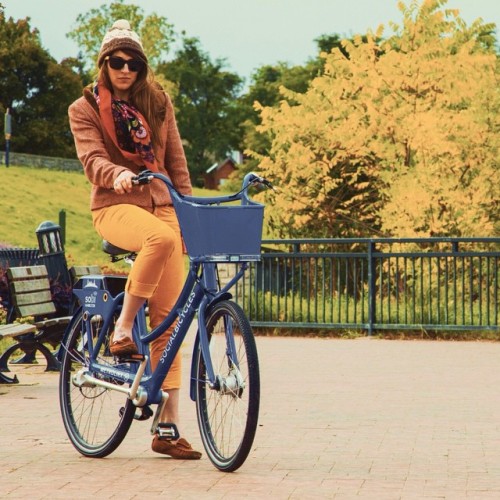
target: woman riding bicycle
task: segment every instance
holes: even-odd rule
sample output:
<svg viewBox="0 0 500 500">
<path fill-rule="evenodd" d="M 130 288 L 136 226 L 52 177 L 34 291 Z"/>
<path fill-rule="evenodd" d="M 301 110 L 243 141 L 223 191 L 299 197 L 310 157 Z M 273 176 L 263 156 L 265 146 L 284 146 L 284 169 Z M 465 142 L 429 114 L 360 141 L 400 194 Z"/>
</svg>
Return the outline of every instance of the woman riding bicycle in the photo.
<svg viewBox="0 0 500 500">
<path fill-rule="evenodd" d="M 155 183 L 133 188 L 132 179 L 142 170 L 147 169 L 167 175 L 181 194 L 192 194 L 191 182 L 171 100 L 155 80 L 140 40 L 127 21 L 119 19 L 104 37 L 98 58 L 99 73 L 95 82 L 84 89 L 83 95 L 69 107 L 69 118 L 78 156 L 88 179 L 92 183 L 91 208 L 94 226 L 101 237 L 114 245 L 137 253 L 137 257 L 126 282 L 124 304 L 110 342 L 111 353 L 118 357 L 136 354 L 137 348 L 132 339 L 132 328 L 135 316 L 147 299 L 151 328 L 157 326 L 173 307 L 184 283 L 183 247 L 178 221 L 165 183 Z M 181 383 L 181 357 L 178 353 L 162 388 L 170 394 L 159 421 L 179 425 L 179 391 Z M 181 459 L 198 459 L 202 456 L 183 438 L 173 441 L 160 440 L 155 434 L 152 444 L 153 451 Z M 172 332 L 172 327 L 150 345 L 152 369 L 156 366 Z"/>
</svg>

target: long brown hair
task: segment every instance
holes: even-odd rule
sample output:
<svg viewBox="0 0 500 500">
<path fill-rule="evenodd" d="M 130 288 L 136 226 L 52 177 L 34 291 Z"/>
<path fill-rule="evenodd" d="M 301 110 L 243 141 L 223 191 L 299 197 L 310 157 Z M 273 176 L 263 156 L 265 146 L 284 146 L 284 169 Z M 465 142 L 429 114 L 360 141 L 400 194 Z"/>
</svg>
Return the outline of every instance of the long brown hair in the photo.
<svg viewBox="0 0 500 500">
<path fill-rule="evenodd" d="M 146 62 L 144 66 L 139 72 L 136 80 L 130 89 L 129 102 L 139 110 L 144 115 L 151 130 L 153 146 L 163 147 L 163 142 L 160 131 L 166 112 L 166 97 L 164 92 L 158 82 L 156 82 L 153 71 Z M 109 75 L 108 66 L 106 62 L 99 68 L 98 81 L 102 82 L 112 93 L 113 89 Z M 131 57 L 137 57 L 137 53 L 130 51 L 123 51 Z"/>
</svg>

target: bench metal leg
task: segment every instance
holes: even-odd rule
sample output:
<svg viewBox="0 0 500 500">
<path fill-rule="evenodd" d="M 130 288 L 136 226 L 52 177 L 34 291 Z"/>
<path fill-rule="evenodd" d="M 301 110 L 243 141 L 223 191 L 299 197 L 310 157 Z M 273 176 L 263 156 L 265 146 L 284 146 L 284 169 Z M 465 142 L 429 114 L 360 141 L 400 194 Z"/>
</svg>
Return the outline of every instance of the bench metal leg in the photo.
<svg viewBox="0 0 500 500">
<path fill-rule="evenodd" d="M 11 355 L 19 348 L 19 343 L 11 346 L 4 352 L 0 358 L 0 384 L 18 384 L 19 382 L 17 375 L 10 377 L 1 372 L 10 372 L 8 365 L 8 360 Z"/>
<path fill-rule="evenodd" d="M 46 370 L 44 371 L 59 371 L 60 369 L 60 363 L 55 357 L 51 351 L 43 344 L 39 343 L 37 343 L 36 347 L 44 356 L 46 360 L 47 364 Z"/>
<path fill-rule="evenodd" d="M 13 361 L 11 361 L 11 364 L 37 364 L 36 356 L 36 350 L 31 350 L 29 351 L 25 351 L 25 353 L 22 357 L 17 359 Z"/>
<path fill-rule="evenodd" d="M 20 382 L 19 381 L 16 374 L 14 377 L 9 377 L 5 375 L 6 374 L 0 372 L 0 384 L 17 384 Z"/>
<path fill-rule="evenodd" d="M 1 356 L 0 359 L 0 372 L 8 372 L 10 371 L 8 367 L 8 361 L 11 355 L 20 348 L 20 345 L 21 344 L 17 343 L 7 348 Z"/>
<path fill-rule="evenodd" d="M 23 346 L 22 341 L 16 344 L 11 346 L 4 352 L 0 358 L 0 372 L 9 372 L 8 361 L 11 355 L 16 351 L 20 349 L 24 351 L 25 355 L 20 359 L 13 362 L 15 364 L 22 364 L 24 359 L 30 360 L 35 358 L 36 351 L 39 350 L 46 359 L 47 366 L 45 371 L 60 371 L 60 363 L 49 349 L 43 344 L 39 342 L 30 341 L 29 346 Z M 27 361 L 27 363 L 31 363 L 33 361 Z"/>
</svg>

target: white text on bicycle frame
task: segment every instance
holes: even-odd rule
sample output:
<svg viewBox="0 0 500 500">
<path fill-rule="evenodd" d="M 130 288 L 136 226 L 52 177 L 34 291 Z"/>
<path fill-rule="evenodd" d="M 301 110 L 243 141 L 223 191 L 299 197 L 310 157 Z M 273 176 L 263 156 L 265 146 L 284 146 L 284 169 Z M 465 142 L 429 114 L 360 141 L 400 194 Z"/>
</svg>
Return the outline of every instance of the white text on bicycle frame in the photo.
<svg viewBox="0 0 500 500">
<path fill-rule="evenodd" d="M 189 309 L 190 309 L 195 297 L 195 293 L 193 291 L 188 299 L 187 303 L 179 314 L 179 318 L 167 345 L 160 359 L 160 363 L 165 363 L 165 359 L 169 352 L 182 324 Z"/>
</svg>

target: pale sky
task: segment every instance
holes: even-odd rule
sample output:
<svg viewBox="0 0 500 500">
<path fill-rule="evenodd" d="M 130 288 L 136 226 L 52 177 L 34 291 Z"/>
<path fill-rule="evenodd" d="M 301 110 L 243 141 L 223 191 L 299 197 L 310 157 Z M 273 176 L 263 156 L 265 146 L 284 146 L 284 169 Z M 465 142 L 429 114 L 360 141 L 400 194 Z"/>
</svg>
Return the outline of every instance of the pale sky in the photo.
<svg viewBox="0 0 500 500">
<path fill-rule="evenodd" d="M 255 69 L 263 65 L 284 62 L 300 65 L 316 55 L 316 45 L 314 39 L 323 34 L 336 34 L 348 36 L 358 33 L 366 33 L 368 29 L 375 30 L 380 23 L 386 25 L 386 34 L 392 33 L 387 22 L 401 23 L 401 15 L 397 7 L 397 0 L 138 0 L 126 0 L 125 4 L 133 4 L 141 6 L 145 14 L 156 13 L 166 17 L 179 34 L 183 29 L 188 36 L 199 37 L 202 49 L 210 55 L 211 59 L 222 58 L 226 60 L 228 69 L 247 79 Z M 78 47 L 65 36 L 74 27 L 77 15 L 106 4 L 105 0 L 0 0 L 5 7 L 6 16 L 16 19 L 31 17 L 31 27 L 39 30 L 43 46 L 57 60 L 77 55 Z M 448 0 L 445 8 L 457 8 L 468 24 L 481 16 L 484 22 L 493 22 L 500 27 L 500 0 Z"/>
</svg>

